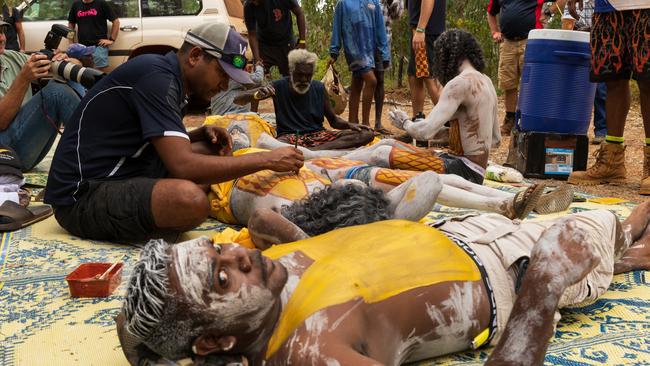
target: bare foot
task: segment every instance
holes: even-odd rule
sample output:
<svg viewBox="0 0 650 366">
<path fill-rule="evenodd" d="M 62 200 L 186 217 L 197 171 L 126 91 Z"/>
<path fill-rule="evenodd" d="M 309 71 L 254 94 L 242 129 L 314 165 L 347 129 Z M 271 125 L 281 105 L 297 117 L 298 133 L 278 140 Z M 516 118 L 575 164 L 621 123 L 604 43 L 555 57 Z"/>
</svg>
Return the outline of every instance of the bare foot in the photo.
<svg viewBox="0 0 650 366">
<path fill-rule="evenodd" d="M 630 230 L 631 238 L 633 242 L 640 241 L 644 236 L 648 235 L 650 241 L 650 234 L 647 229 L 650 218 L 650 200 L 647 200 L 642 203 L 634 208 L 630 214 L 627 219 L 622 222 L 622 226 L 625 228 L 629 224 Z"/>
<path fill-rule="evenodd" d="M 538 270 L 550 276 L 549 286 L 561 291 L 584 278 L 600 261 L 600 257 L 596 255 L 586 243 L 586 231 L 576 226 L 575 221 L 570 218 L 563 218 L 544 231 L 542 235 L 532 250 L 530 263 Z"/>
</svg>

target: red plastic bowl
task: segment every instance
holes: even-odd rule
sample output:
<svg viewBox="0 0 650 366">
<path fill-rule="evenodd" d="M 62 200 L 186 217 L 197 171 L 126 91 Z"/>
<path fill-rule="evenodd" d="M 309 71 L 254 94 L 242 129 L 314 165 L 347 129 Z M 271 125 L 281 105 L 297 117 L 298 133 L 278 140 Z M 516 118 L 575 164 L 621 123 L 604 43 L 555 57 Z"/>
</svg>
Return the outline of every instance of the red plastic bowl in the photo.
<svg viewBox="0 0 650 366">
<path fill-rule="evenodd" d="M 83 263 L 72 272 L 65 278 L 69 286 L 71 297 L 107 297 L 120 285 L 121 281 L 123 263 L 118 263 L 103 280 L 97 279 L 114 263 Z"/>
</svg>

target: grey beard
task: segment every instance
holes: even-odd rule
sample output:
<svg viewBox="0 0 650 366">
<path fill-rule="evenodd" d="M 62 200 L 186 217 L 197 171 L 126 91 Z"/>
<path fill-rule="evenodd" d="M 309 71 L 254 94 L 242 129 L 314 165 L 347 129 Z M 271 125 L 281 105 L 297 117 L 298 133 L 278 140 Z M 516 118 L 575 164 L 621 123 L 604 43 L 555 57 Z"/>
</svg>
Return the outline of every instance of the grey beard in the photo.
<svg viewBox="0 0 650 366">
<path fill-rule="evenodd" d="M 308 92 L 310 88 L 310 84 L 309 84 L 304 88 L 300 88 L 292 81 L 291 80 L 291 85 L 294 91 L 299 94 L 303 95 L 307 93 Z"/>
</svg>

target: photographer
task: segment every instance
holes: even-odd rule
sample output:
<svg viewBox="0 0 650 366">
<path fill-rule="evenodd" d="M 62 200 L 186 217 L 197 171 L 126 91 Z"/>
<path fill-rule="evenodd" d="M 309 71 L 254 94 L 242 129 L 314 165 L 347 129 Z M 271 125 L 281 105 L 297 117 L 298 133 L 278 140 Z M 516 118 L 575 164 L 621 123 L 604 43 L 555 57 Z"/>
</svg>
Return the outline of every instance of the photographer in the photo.
<svg viewBox="0 0 650 366">
<path fill-rule="evenodd" d="M 59 127 L 69 118 L 79 102 L 79 98 L 69 86 L 54 81 L 50 82 L 40 91 L 33 96 L 30 84 L 48 75 L 51 63 L 45 55 L 39 54 L 26 55 L 18 52 L 5 49 L 6 40 L 5 31 L 8 24 L 0 20 L 0 144 L 11 146 L 17 153 L 23 164 L 23 170 L 30 170 L 42 160 L 52 146 Z M 64 59 L 65 55 L 56 55 L 54 60 Z"/>
</svg>

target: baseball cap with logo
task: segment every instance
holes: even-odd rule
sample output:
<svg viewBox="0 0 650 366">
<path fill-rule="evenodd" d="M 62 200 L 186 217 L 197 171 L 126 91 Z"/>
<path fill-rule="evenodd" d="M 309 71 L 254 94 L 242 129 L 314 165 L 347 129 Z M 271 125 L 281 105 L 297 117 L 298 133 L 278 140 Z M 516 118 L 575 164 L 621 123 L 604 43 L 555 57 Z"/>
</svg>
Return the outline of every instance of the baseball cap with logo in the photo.
<svg viewBox="0 0 650 366">
<path fill-rule="evenodd" d="M 18 156 L 14 150 L 10 147 L 5 145 L 0 145 L 0 175 L 9 175 L 7 174 L 15 175 L 21 178 L 23 177 L 22 170 L 22 164 Z"/>
<path fill-rule="evenodd" d="M 86 46 L 82 44 L 76 43 L 72 43 L 68 48 L 65 53 L 70 57 L 77 59 L 81 59 L 82 57 L 87 56 L 93 55 L 95 50 L 95 46 Z"/>
<path fill-rule="evenodd" d="M 226 73 L 235 81 L 241 84 L 253 84 L 249 74 L 244 69 L 247 62 L 245 55 L 247 45 L 247 41 L 233 28 L 228 24 L 220 22 L 211 22 L 201 24 L 189 30 L 184 41 L 201 48 L 207 53 L 216 58 Z"/>
</svg>

